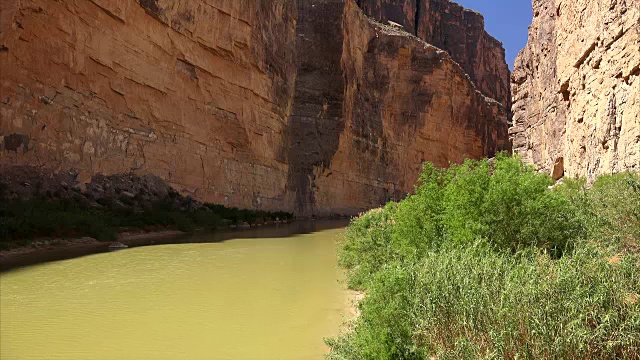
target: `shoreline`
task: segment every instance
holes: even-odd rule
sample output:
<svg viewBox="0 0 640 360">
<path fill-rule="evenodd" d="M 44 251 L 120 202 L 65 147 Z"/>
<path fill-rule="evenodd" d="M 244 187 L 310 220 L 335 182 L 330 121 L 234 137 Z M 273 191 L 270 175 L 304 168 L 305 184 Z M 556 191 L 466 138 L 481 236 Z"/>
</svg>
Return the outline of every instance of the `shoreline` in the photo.
<svg viewBox="0 0 640 360">
<path fill-rule="evenodd" d="M 148 232 L 121 232 L 116 241 L 125 245 L 129 248 L 144 246 L 162 245 L 186 243 L 214 243 L 239 238 L 264 237 L 285 237 L 298 234 L 348 226 L 348 219 L 325 219 L 309 220 L 301 219 L 270 224 L 247 226 L 227 227 L 212 231 L 205 231 L 185 232 L 178 230 L 164 230 Z M 9 249 L 0 251 L 0 273 L 27 266 L 75 258 L 99 253 L 114 252 L 109 247 L 114 241 L 100 241 L 87 237 L 71 239 L 43 239 L 31 241 L 28 245 L 19 246 Z"/>
<path fill-rule="evenodd" d="M 0 272 L 8 271 L 15 268 L 83 256 L 111 251 L 108 246 L 115 242 L 109 241 L 101 241 L 88 237 L 65 239 L 45 239 L 35 240 L 28 244 L 0 251 Z M 136 243 L 143 241 L 151 241 L 184 236 L 190 234 L 177 230 L 163 230 L 144 233 L 121 233 L 116 241 L 124 244 L 130 247 L 137 247 Z"/>
</svg>

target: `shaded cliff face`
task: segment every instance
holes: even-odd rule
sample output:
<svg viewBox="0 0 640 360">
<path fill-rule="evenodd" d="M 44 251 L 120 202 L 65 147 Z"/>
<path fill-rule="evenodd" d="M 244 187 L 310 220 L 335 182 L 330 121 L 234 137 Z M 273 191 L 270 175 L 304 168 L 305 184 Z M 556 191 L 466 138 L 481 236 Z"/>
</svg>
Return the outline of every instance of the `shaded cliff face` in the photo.
<svg viewBox="0 0 640 360">
<path fill-rule="evenodd" d="M 487 156 L 508 147 L 506 107 L 484 96 L 450 55 L 411 35 L 371 22 L 353 0 L 257 0 L 234 1 L 210 0 L 70 1 L 3 1 L 0 40 L 1 91 L 0 156 L 1 166 L 32 165 L 58 171 L 77 170 L 81 183 L 96 174 L 136 173 L 156 175 L 200 200 L 244 208 L 294 211 L 300 215 L 353 214 L 398 198 L 412 190 L 422 162 L 428 160 L 443 166 L 471 157 Z"/>
<path fill-rule="evenodd" d="M 392 21 L 402 26 L 406 31 L 435 46 L 448 52 L 451 56 L 471 78 L 482 93 L 500 102 L 510 110 L 511 100 L 509 79 L 510 75 L 508 66 L 505 60 L 505 52 L 502 44 L 487 33 L 484 28 L 484 19 L 482 15 L 474 11 L 466 9 L 450 0 L 358 0 L 357 2 L 366 14 L 384 23 Z"/>
<path fill-rule="evenodd" d="M 446 50 L 462 67 L 475 83 L 480 91 L 510 108 L 511 100 L 509 81 L 510 72 L 505 60 L 505 51 L 500 42 L 487 33 L 484 29 L 484 19 L 481 14 L 464 8 L 450 0 L 420 0 L 419 19 L 417 30 L 417 35 L 429 43 Z"/>
<path fill-rule="evenodd" d="M 608 1 L 576 1 L 560 0 L 550 1 L 534 0 L 534 22 L 530 28 L 528 45 L 517 58 L 512 79 L 514 125 L 510 130 L 515 151 L 521 154 L 524 158 L 556 176 L 584 176 L 591 180 L 598 174 L 614 172 L 630 169 L 640 170 L 640 0 Z"/>
<path fill-rule="evenodd" d="M 500 103 L 486 97 L 469 80 L 463 69 L 444 51 L 395 29 L 373 23 L 353 7 L 348 6 L 343 24 L 346 36 L 343 63 L 347 80 L 345 116 L 347 128 L 352 130 L 341 134 L 341 146 L 333 161 L 333 167 L 347 176 L 343 186 L 346 195 L 363 179 L 370 179 L 368 204 L 384 203 L 412 190 L 424 161 L 431 161 L 437 166 L 447 167 L 450 162 L 461 163 L 464 159 L 492 156 L 498 151 L 509 148 L 505 126 L 508 114 Z M 369 154 L 364 157 L 357 154 Z"/>
<path fill-rule="evenodd" d="M 424 161 L 431 161 L 440 166 L 448 166 L 450 162 L 460 162 L 467 158 L 479 158 L 509 147 L 507 131 L 507 112 L 501 104 L 484 96 L 467 77 L 463 69 L 445 52 L 401 30 L 379 24 L 366 17 L 354 1 L 305 1 L 306 6 L 299 7 L 298 69 L 295 96 L 290 121 L 291 137 L 289 185 L 296 189 L 296 213 L 326 215 L 328 209 L 342 213 L 354 213 L 399 199 L 412 190 Z"/>
<path fill-rule="evenodd" d="M 390 21 L 402 26 L 404 30 L 415 35 L 417 30 L 418 12 L 419 0 L 356 0 L 356 4 L 361 8 L 366 15 L 385 24 Z"/>
<path fill-rule="evenodd" d="M 325 0 L 323 1 L 298 1 L 297 44 L 297 68 L 295 92 L 287 130 L 287 151 L 289 167 L 288 187 L 295 195 L 295 213 L 309 215 L 314 214 L 317 208 L 315 198 L 318 188 L 315 182 L 315 168 L 328 168 L 337 149 L 340 133 L 345 130 L 343 115 L 345 81 L 341 68 L 341 58 L 344 36 L 340 23 L 344 10 L 344 0 Z M 328 209 L 334 209 L 334 205 L 328 204 Z"/>
</svg>

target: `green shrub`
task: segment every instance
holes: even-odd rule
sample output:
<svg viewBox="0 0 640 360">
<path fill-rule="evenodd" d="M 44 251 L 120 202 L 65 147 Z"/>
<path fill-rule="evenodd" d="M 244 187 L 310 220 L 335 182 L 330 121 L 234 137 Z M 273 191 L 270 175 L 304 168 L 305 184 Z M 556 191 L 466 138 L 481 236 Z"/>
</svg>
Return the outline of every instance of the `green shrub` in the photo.
<svg viewBox="0 0 640 360">
<path fill-rule="evenodd" d="M 359 305 L 361 313 L 356 323 L 355 331 L 351 332 L 340 338 L 328 340 L 328 344 L 332 347 L 333 351 L 328 359 L 373 359 L 380 360 L 411 359 L 422 359 L 423 350 L 414 343 L 414 330 L 417 324 L 415 314 L 415 309 L 418 287 L 415 269 L 403 266 L 395 265 L 385 265 L 375 274 L 368 290 L 367 296 Z"/>
<path fill-rule="evenodd" d="M 395 203 L 390 203 L 384 208 L 372 210 L 353 220 L 346 232 L 346 241 L 343 246 L 343 250 L 339 260 L 341 265 L 350 271 L 349 284 L 351 287 L 361 289 L 365 287 L 365 283 L 379 270 L 382 265 L 392 262 L 397 256 L 395 247 L 387 246 L 392 240 L 392 230 L 393 215 L 396 207 Z"/>
<path fill-rule="evenodd" d="M 409 197 L 397 205 L 397 210 L 393 220 L 394 227 L 390 230 L 393 234 L 394 243 L 399 245 L 406 258 L 415 259 L 421 258 L 427 250 L 437 248 L 445 233 L 444 214 L 444 203 L 445 190 L 451 183 L 454 171 L 438 169 L 427 163 L 423 168 L 415 194 Z"/>
<path fill-rule="evenodd" d="M 214 230 L 218 228 L 221 224 L 221 218 L 216 214 L 209 210 L 199 209 L 192 212 L 192 217 L 195 224 L 199 227 L 209 230 Z"/>
<path fill-rule="evenodd" d="M 614 243 L 637 250 L 640 245 L 640 175 L 636 173 L 622 173 L 613 175 L 600 176 L 588 192 L 588 207 L 594 215 L 596 223 L 594 236 L 598 236 Z"/>
<path fill-rule="evenodd" d="M 554 260 L 546 255 L 528 250 L 516 256 L 494 252 L 485 242 L 463 248 L 455 246 L 438 253 L 430 252 L 418 265 L 401 268 L 386 266 L 376 274 L 365 299 L 360 305 L 361 315 L 356 321 L 354 331 L 332 342 L 334 359 L 462 359 L 483 358 L 576 359 L 617 358 L 631 359 L 640 354 L 640 305 L 634 297 L 640 287 L 640 258 L 631 254 L 615 264 L 609 264 L 610 252 L 581 246 L 573 255 Z"/>
<path fill-rule="evenodd" d="M 0 202 L 0 247 L 5 248 L 21 244 L 26 240 L 51 237 L 67 238 L 88 236 L 105 241 L 115 240 L 119 231 L 127 229 L 145 229 L 156 227 L 172 227 L 189 233 L 197 229 L 213 230 L 229 222 L 250 222 L 260 219 L 277 218 L 291 218 L 292 214 L 232 209 L 219 205 L 208 205 L 195 210 L 181 210 L 173 197 L 140 206 L 137 202 L 143 198 L 122 196 L 120 200 L 104 198 L 98 200 L 99 207 L 91 207 L 88 200 L 79 194 L 65 199 L 52 199 L 45 195 L 25 200 L 15 199 L 5 199 Z"/>
<path fill-rule="evenodd" d="M 360 315 L 353 323 L 350 331 L 327 342 L 331 347 L 330 359 L 581 359 L 603 358 L 638 359 L 640 354 L 640 256 L 637 251 L 640 208 L 640 181 L 638 175 L 622 174 L 600 177 L 589 191 L 582 180 L 566 180 L 565 184 L 549 188 L 553 181 L 513 158 L 500 155 L 493 161 L 471 161 L 440 171 L 427 163 L 414 194 L 403 201 L 365 214 L 352 221 L 340 253 L 341 264 L 347 269 L 349 286 L 366 291 L 366 298 L 359 304 Z"/>
<path fill-rule="evenodd" d="M 549 190 L 552 181 L 548 176 L 536 173 L 532 168 L 521 163 L 519 159 L 500 155 L 492 165 L 487 161 L 467 161 L 463 164 L 446 169 L 438 169 L 429 163 L 425 165 L 414 194 L 398 204 L 389 204 L 384 208 L 371 211 L 354 220 L 347 231 L 345 243 L 341 252 L 341 264 L 351 272 L 350 285 L 360 289 L 366 279 L 384 264 L 393 261 L 414 261 L 423 257 L 427 251 L 436 250 L 445 243 L 453 242 L 463 246 L 484 239 L 498 250 L 507 250 L 512 252 L 534 246 L 549 252 L 557 258 L 586 236 L 587 228 L 585 220 L 577 216 L 578 209 L 562 192 Z"/>
<path fill-rule="evenodd" d="M 193 232 L 196 228 L 195 224 L 191 218 L 186 214 L 179 212 L 171 212 L 169 215 L 171 221 L 180 231 L 187 232 Z"/>
</svg>

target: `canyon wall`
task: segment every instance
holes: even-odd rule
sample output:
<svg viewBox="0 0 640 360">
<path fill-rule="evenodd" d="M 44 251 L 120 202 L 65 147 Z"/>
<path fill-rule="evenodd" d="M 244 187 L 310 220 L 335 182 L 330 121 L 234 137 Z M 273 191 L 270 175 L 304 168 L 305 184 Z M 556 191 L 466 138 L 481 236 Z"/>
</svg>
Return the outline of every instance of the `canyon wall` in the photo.
<svg viewBox="0 0 640 360">
<path fill-rule="evenodd" d="M 363 209 L 372 208 L 401 197 L 412 190 L 423 162 L 430 161 L 439 166 L 448 166 L 449 162 L 460 162 L 467 158 L 479 158 L 509 147 L 506 122 L 509 115 L 500 103 L 484 96 L 473 84 L 460 66 L 445 52 L 402 30 L 370 21 L 352 1 L 314 1 L 299 9 L 298 28 L 304 39 L 299 43 L 296 91 L 290 124 L 294 129 L 290 160 L 292 184 L 299 191 L 296 198 L 296 212 L 304 214 L 328 208 L 347 213 L 357 203 Z M 342 71 L 335 73 L 330 70 L 339 63 Z M 337 40 L 340 51 L 333 51 Z M 305 19 L 322 19 L 321 23 Z"/>
<path fill-rule="evenodd" d="M 149 0 L 134 1 L 86 0 L 76 1 L 10 0 L 3 2 L 0 42 L 5 50 L 0 53 L 1 85 L 0 163 L 49 167 L 55 171 L 77 169 L 81 182 L 88 181 L 92 175 L 131 172 L 158 175 L 180 190 L 207 201 L 240 206 L 274 208 L 287 207 L 285 189 L 288 167 L 280 150 L 295 78 L 295 40 L 296 6 L 289 0 L 235 1 Z"/>
<path fill-rule="evenodd" d="M 501 43 L 486 32 L 484 28 L 484 19 L 482 15 L 472 10 L 466 9 L 458 4 L 449 0 L 357 0 L 366 15 L 385 23 L 391 21 L 401 25 L 404 29 L 428 43 L 448 52 L 452 59 L 458 63 L 471 78 L 479 90 L 487 96 L 499 101 L 510 110 L 511 102 L 509 76 L 510 72 L 505 60 L 505 52 Z"/>
<path fill-rule="evenodd" d="M 640 170 L 640 0 L 533 0 L 534 20 L 530 28 L 528 45 L 518 56 L 512 76 L 513 108 L 513 126 L 510 130 L 514 148 L 526 160 L 553 174 L 557 178 L 564 175 L 587 177 L 589 181 L 599 174 L 622 171 L 628 169 Z"/>
<path fill-rule="evenodd" d="M 78 173 L 77 180 L 83 184 L 97 174 L 154 174 L 199 200 L 244 208 L 292 211 L 301 216 L 357 213 L 410 193 L 423 161 L 432 161 L 441 167 L 468 158 L 479 158 L 509 148 L 507 129 L 509 99 L 499 84 L 507 81 L 507 73 L 497 72 L 493 77 L 474 69 L 505 68 L 502 46 L 487 40 L 472 51 L 442 50 L 405 31 L 371 21 L 354 0 L 149 0 L 129 1 L 80 0 L 76 1 L 14 0 L 2 2 L 0 29 L 0 66 L 2 70 L 0 105 L 0 169 L 21 165 Z M 464 17 L 441 22 L 466 29 Z"/>
</svg>

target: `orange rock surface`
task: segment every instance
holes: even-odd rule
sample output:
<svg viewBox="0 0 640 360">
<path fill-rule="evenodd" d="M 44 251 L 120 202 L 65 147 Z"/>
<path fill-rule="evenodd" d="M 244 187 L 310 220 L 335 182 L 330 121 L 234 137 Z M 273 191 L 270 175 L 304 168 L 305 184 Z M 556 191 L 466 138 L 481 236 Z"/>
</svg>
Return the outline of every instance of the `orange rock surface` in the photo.
<svg viewBox="0 0 640 360">
<path fill-rule="evenodd" d="M 0 166 L 31 165 L 58 171 L 76 170 L 80 181 L 88 181 L 95 174 L 135 173 L 157 175 L 179 190 L 200 200 L 243 208 L 292 211 L 300 215 L 354 214 L 411 192 L 422 162 L 428 160 L 442 166 L 471 157 L 481 157 L 509 147 L 504 99 L 487 99 L 449 54 L 406 32 L 380 25 L 367 18 L 353 1 L 229 0 L 75 0 L 9 0 L 1 2 L 0 41 L 0 115 Z"/>
</svg>

